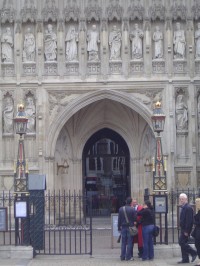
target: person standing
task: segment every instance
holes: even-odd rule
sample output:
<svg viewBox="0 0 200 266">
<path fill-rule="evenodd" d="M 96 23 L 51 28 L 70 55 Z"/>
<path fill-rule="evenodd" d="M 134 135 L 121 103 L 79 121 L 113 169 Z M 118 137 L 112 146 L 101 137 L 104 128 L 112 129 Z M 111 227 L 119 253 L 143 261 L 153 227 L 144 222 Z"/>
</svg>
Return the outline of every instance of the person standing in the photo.
<svg viewBox="0 0 200 266">
<path fill-rule="evenodd" d="M 57 37 L 55 33 L 53 31 L 53 26 L 50 24 L 48 24 L 46 34 L 45 32 L 44 40 L 45 48 L 44 50 L 46 61 L 55 61 L 57 56 Z"/>
<path fill-rule="evenodd" d="M 138 24 L 136 23 L 134 27 L 134 29 L 131 33 L 130 35 L 130 39 L 132 42 L 132 59 L 141 59 L 143 56 L 143 49 L 142 40 L 144 36 L 144 34 L 142 30 L 140 29 L 139 28 Z"/>
<path fill-rule="evenodd" d="M 116 25 L 114 25 L 112 30 L 109 35 L 109 39 L 110 53 L 110 60 L 120 60 L 121 58 L 121 40 L 122 38 L 121 33 L 119 29 L 117 29 Z"/>
<path fill-rule="evenodd" d="M 154 58 L 156 59 L 163 58 L 163 34 L 160 29 L 159 26 L 156 26 L 155 31 L 153 34 L 153 39 L 155 47 L 154 48 L 155 52 L 154 53 Z"/>
<path fill-rule="evenodd" d="M 186 194 L 185 193 L 181 193 L 179 196 L 179 201 L 181 206 L 180 209 L 180 216 L 179 223 L 180 229 L 179 244 L 181 248 L 182 260 L 178 262 L 179 264 L 184 263 L 189 263 L 189 253 L 192 257 L 191 262 L 194 262 L 197 256 L 197 252 L 188 244 L 188 240 L 193 226 L 193 211 L 192 207 L 188 204 L 188 199 Z"/>
<path fill-rule="evenodd" d="M 143 249 L 143 245 L 142 230 L 142 218 L 141 216 L 137 216 L 136 223 L 137 221 L 138 235 L 134 237 L 134 243 L 137 243 L 138 245 L 138 257 L 141 258 L 142 258 Z M 132 201 L 132 205 L 133 209 L 137 212 L 136 213 L 142 209 L 143 209 L 143 206 L 142 205 L 138 205 L 137 199 L 134 198 Z"/>
<path fill-rule="evenodd" d="M 100 44 L 99 33 L 96 28 L 96 25 L 92 25 L 92 30 L 87 33 L 87 42 L 88 42 L 87 46 L 87 50 L 89 55 L 88 60 L 91 61 L 97 61 L 99 60 L 98 51 L 99 50 L 98 47 L 99 42 Z"/>
<path fill-rule="evenodd" d="M 177 130 L 187 130 L 188 128 L 188 108 L 184 100 L 184 96 L 181 94 L 180 93 L 177 97 L 175 110 L 176 112 L 176 124 Z"/>
<path fill-rule="evenodd" d="M 200 210 L 198 210 L 197 215 L 196 213 L 194 217 L 195 231 L 195 237 L 194 235 L 195 241 L 195 246 L 197 250 L 197 254 L 199 259 L 200 259 Z M 195 265 L 196 266 L 200 266 L 200 261 Z"/>
<path fill-rule="evenodd" d="M 185 45 L 186 47 L 185 35 L 184 30 L 181 30 L 181 26 L 179 22 L 177 22 L 176 25 L 176 31 L 175 29 L 173 38 L 174 48 L 174 58 L 177 59 L 183 59 L 185 55 Z"/>
<path fill-rule="evenodd" d="M 134 237 L 130 235 L 129 228 L 129 226 L 133 226 L 136 221 L 136 213 L 131 205 L 132 201 L 132 199 L 133 198 L 129 197 L 126 199 L 126 203 L 125 206 L 121 207 L 120 207 L 119 211 L 118 220 L 118 231 L 122 232 L 121 233 L 121 256 L 120 256 L 122 261 L 125 260 L 133 260 L 132 256 L 133 246 L 133 239 Z M 126 212 L 129 223 L 127 223 L 125 215 L 125 211 Z"/>
<path fill-rule="evenodd" d="M 142 222 L 141 220 L 142 226 L 143 245 L 143 249 L 142 260 L 144 261 L 149 260 L 153 260 L 154 258 L 153 236 L 153 232 L 155 220 L 155 215 L 153 207 L 151 204 L 152 203 L 148 200 L 144 202 L 143 209 L 137 212 L 137 215 L 142 217 Z"/>
<path fill-rule="evenodd" d="M 24 38 L 23 56 L 23 62 L 34 62 L 35 60 L 35 46 L 36 48 L 35 38 L 30 28 L 28 28 Z"/>
<path fill-rule="evenodd" d="M 78 50 L 77 46 L 78 40 L 78 33 L 77 33 L 75 28 L 73 25 L 69 30 L 66 36 L 65 43 L 66 41 L 66 60 L 69 61 L 73 61 L 77 60 Z"/>
<path fill-rule="evenodd" d="M 11 97 L 6 97 L 3 110 L 3 132 L 6 133 L 13 133 L 13 124 L 14 110 L 14 106 L 13 101 Z"/>
<path fill-rule="evenodd" d="M 2 35 L 1 39 L 1 43 L 2 47 L 1 46 L 2 56 L 2 61 L 6 63 L 9 62 L 13 62 L 13 38 L 12 36 L 10 27 L 7 27 L 5 32 Z"/>
</svg>

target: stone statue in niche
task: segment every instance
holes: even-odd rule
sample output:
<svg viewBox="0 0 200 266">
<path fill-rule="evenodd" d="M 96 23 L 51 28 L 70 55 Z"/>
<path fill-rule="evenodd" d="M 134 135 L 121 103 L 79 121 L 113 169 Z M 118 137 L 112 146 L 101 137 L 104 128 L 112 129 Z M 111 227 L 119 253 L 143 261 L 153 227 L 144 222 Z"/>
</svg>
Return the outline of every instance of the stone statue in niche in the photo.
<svg viewBox="0 0 200 266">
<path fill-rule="evenodd" d="M 53 31 L 53 26 L 50 24 L 48 24 L 47 29 L 45 32 L 44 41 L 44 49 L 45 57 L 46 61 L 56 61 L 57 55 L 57 37 L 55 33 Z"/>
<path fill-rule="evenodd" d="M 2 56 L 2 62 L 13 62 L 13 39 L 10 27 L 7 27 L 5 32 L 2 34 L 1 41 L 1 45 L 2 47 L 1 46 Z"/>
<path fill-rule="evenodd" d="M 34 101 L 32 96 L 28 96 L 26 99 L 25 112 L 28 119 L 27 128 L 27 133 L 31 133 L 35 132 L 35 125 L 36 113 L 36 109 Z"/>
<path fill-rule="evenodd" d="M 163 33 L 161 31 L 159 26 L 156 26 L 155 31 L 153 34 L 154 48 L 154 58 L 157 59 L 163 58 Z"/>
<path fill-rule="evenodd" d="M 141 59 L 143 56 L 143 46 L 142 42 L 143 42 L 144 33 L 141 29 L 140 30 L 138 25 L 137 22 L 134 26 L 134 30 L 132 31 L 130 35 L 130 39 L 132 43 L 132 49 L 131 51 L 132 55 L 132 59 Z"/>
<path fill-rule="evenodd" d="M 65 41 L 66 43 L 66 60 L 69 61 L 75 61 L 77 60 L 78 50 L 77 44 L 78 42 L 78 32 L 76 32 L 76 30 L 74 26 L 70 27 L 67 33 Z"/>
<path fill-rule="evenodd" d="M 30 28 L 28 28 L 24 38 L 23 53 L 23 62 L 34 62 L 35 60 L 35 46 L 36 48 L 35 38 Z"/>
<path fill-rule="evenodd" d="M 116 25 L 114 25 L 112 30 L 109 35 L 109 39 L 110 55 L 110 60 L 120 60 L 121 58 L 121 45 L 122 37 L 121 33 L 119 29 L 117 29 Z"/>
<path fill-rule="evenodd" d="M 195 36 L 196 50 L 195 57 L 196 59 L 200 59 L 200 21 L 197 25 L 197 30 L 195 32 Z"/>
<path fill-rule="evenodd" d="M 13 133 L 13 122 L 14 110 L 14 106 L 12 98 L 9 96 L 10 97 L 6 97 L 4 102 L 3 113 L 3 132 L 6 133 Z"/>
<path fill-rule="evenodd" d="M 87 50 L 89 55 L 88 58 L 89 61 L 97 61 L 99 60 L 98 51 L 99 50 L 98 46 L 99 42 L 100 44 L 99 33 L 96 28 L 96 25 L 92 25 L 92 28 L 89 32 L 88 30 L 87 37 Z"/>
<path fill-rule="evenodd" d="M 184 30 L 181 30 L 181 25 L 178 21 L 176 24 L 176 31 L 175 29 L 173 38 L 174 50 L 174 59 L 183 59 L 185 56 L 185 51 L 186 43 Z"/>
<path fill-rule="evenodd" d="M 177 96 L 176 105 L 176 109 L 175 107 L 176 115 L 176 126 L 177 130 L 187 130 L 188 128 L 188 108 L 184 100 L 184 95 L 180 94 Z"/>
</svg>

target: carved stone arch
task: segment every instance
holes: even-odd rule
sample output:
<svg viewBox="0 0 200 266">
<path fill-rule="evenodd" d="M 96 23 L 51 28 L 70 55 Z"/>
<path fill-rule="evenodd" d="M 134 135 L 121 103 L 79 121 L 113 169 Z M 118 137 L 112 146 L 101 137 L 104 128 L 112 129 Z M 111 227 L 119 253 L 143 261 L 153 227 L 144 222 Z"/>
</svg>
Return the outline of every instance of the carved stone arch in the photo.
<svg viewBox="0 0 200 266">
<path fill-rule="evenodd" d="M 46 0 L 45 5 L 44 3 L 44 8 L 42 10 L 42 16 L 44 20 L 44 22 L 50 22 L 48 21 L 56 22 L 58 20 L 59 10 L 56 6 L 55 4 L 55 0 Z"/>
<path fill-rule="evenodd" d="M 135 99 L 134 98 L 130 98 L 128 94 L 125 94 L 121 92 L 110 90 L 103 90 L 105 89 L 97 91 L 91 93 L 87 93 L 83 96 L 84 95 L 77 97 L 75 101 L 69 103 L 61 114 L 56 117 L 56 119 L 51 125 L 48 131 L 49 133 L 46 142 L 46 155 L 47 157 L 51 156 L 52 157 L 54 153 L 57 138 L 59 133 L 63 127 L 64 125 L 73 115 L 84 107 L 87 106 L 92 103 L 103 99 L 110 99 L 114 101 L 119 102 L 124 105 L 132 109 L 136 112 L 140 114 L 143 119 L 146 120 L 149 125 L 151 125 L 151 116 L 152 114 L 150 109 L 139 102 Z"/>
<path fill-rule="evenodd" d="M 68 0 L 68 2 L 66 6 L 63 11 L 63 15 L 66 22 L 70 21 L 71 20 L 75 22 L 79 20 L 80 12 L 80 10 L 77 4 L 77 1 L 75 0 Z"/>
<path fill-rule="evenodd" d="M 135 145 L 131 145 L 129 140 L 130 138 L 127 133 L 122 127 L 118 127 L 116 124 L 112 123 L 100 123 L 91 129 L 84 135 L 83 135 L 81 140 L 80 145 L 76 146 L 78 147 L 77 152 L 76 150 L 74 154 L 77 158 L 81 159 L 82 158 L 82 154 L 85 144 L 90 138 L 90 137 L 103 128 L 108 128 L 114 131 L 120 135 L 125 141 L 129 149 L 130 155 L 132 158 L 134 153 L 135 155 L 134 146 Z"/>
<path fill-rule="evenodd" d="M 4 0 L 2 9 L 0 10 L 1 20 L 2 24 L 9 23 L 13 23 L 15 21 L 16 15 L 16 11 L 13 7 L 13 2 L 12 0 L 8 1 Z"/>
</svg>

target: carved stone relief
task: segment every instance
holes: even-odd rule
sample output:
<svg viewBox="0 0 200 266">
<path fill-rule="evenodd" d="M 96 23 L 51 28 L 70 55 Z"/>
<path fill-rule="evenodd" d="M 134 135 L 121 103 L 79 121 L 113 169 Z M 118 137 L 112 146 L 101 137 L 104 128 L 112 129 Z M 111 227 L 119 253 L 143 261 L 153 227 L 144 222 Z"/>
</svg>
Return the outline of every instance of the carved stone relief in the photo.
<svg viewBox="0 0 200 266">
<path fill-rule="evenodd" d="M 12 97 L 10 93 L 6 93 L 4 96 L 3 103 L 3 109 L 2 113 L 3 121 L 3 133 L 6 134 L 13 134 L 13 130 L 14 130 L 13 126 L 14 110 L 14 102 Z"/>
<path fill-rule="evenodd" d="M 24 6 L 21 11 L 20 13 L 21 13 L 22 22 L 26 23 L 26 22 L 30 21 L 31 22 L 35 22 L 37 20 L 37 16 L 38 12 L 32 0 L 26 0 L 24 4 Z"/>
<path fill-rule="evenodd" d="M 91 21 L 93 19 L 95 21 L 99 21 L 102 15 L 102 9 L 98 4 L 96 0 L 89 0 L 88 5 L 85 9 L 85 16 L 87 20 L 87 21 Z"/>
<path fill-rule="evenodd" d="M 45 5 L 44 3 L 44 7 L 42 11 L 42 16 L 45 22 L 48 22 L 50 19 L 52 22 L 56 22 L 58 19 L 58 13 L 59 13 L 58 9 L 55 5 L 55 0 L 46 0 Z"/>
<path fill-rule="evenodd" d="M 157 19 L 164 20 L 165 18 L 165 8 L 162 3 L 161 0 L 158 0 L 158 3 L 156 3 L 156 0 L 153 0 L 153 1 L 151 8 L 150 6 L 149 13 L 151 20 L 155 21 Z"/>
<path fill-rule="evenodd" d="M 27 133 L 35 133 L 36 127 L 36 107 L 34 95 L 30 92 L 26 94 L 25 99 L 25 112 L 28 119 L 27 128 Z"/>
<path fill-rule="evenodd" d="M 120 0 L 111 0 L 111 4 L 107 7 L 107 17 L 109 21 L 113 21 L 115 18 L 117 21 L 121 21 L 122 19 L 123 13 L 124 11 L 122 7 L 120 6 L 119 1 Z"/>
<path fill-rule="evenodd" d="M 184 172 L 177 172 L 176 175 L 176 187 L 184 189 L 189 187 L 191 184 L 191 173 L 186 171 L 182 171 Z"/>
<path fill-rule="evenodd" d="M 13 7 L 13 0 L 8 1 L 4 0 L 3 5 L 3 6 L 0 13 L 1 13 L 1 22 L 3 23 L 10 22 L 8 23 L 13 23 L 15 19 L 16 15 L 16 12 L 14 8 Z"/>
<path fill-rule="evenodd" d="M 68 0 L 68 2 L 64 10 L 63 9 L 63 14 L 66 21 L 67 22 L 71 20 L 76 21 L 78 21 L 79 20 L 80 10 L 77 4 L 77 1 L 75 0 Z"/>
</svg>

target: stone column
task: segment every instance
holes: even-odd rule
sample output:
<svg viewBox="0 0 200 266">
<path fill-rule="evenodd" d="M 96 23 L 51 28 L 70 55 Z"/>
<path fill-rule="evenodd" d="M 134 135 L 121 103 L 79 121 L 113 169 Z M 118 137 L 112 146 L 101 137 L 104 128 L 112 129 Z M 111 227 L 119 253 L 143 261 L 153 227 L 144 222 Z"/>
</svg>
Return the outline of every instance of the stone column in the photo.
<svg viewBox="0 0 200 266">
<path fill-rule="evenodd" d="M 65 38 L 64 35 L 63 22 L 61 19 L 58 23 L 58 30 L 57 37 L 58 35 L 57 42 L 57 55 L 58 69 L 58 73 L 61 78 L 64 76 L 65 62 L 65 41 L 64 43 Z"/>
<path fill-rule="evenodd" d="M 122 40 L 122 65 L 123 75 L 127 78 L 129 74 L 129 67 L 130 57 L 129 50 L 130 52 L 129 40 L 129 36 L 128 23 L 128 19 L 124 19 L 123 23 Z"/>
<path fill-rule="evenodd" d="M 152 72 L 152 50 L 151 33 L 151 28 L 150 21 L 148 20 L 146 21 L 145 22 L 145 29 L 144 33 L 143 50 L 144 60 L 145 72 L 146 76 L 150 76 Z"/>
<path fill-rule="evenodd" d="M 191 78 L 195 77 L 194 76 L 195 70 L 195 60 L 194 62 L 195 55 L 195 51 L 194 34 L 194 28 L 193 21 L 188 19 L 187 23 L 186 40 L 186 51 L 188 51 L 187 57 L 188 59 L 188 73 Z"/>
<path fill-rule="evenodd" d="M 38 81 L 41 82 L 44 69 L 44 50 L 43 37 L 44 39 L 43 32 L 43 24 L 41 20 L 38 20 L 37 25 L 37 54 L 38 52 L 37 61 L 37 67 L 38 77 Z"/>
<path fill-rule="evenodd" d="M 22 38 L 21 25 L 20 21 L 17 21 L 15 30 L 14 39 L 14 55 L 15 71 L 17 80 L 17 84 L 21 83 L 20 82 L 21 73 L 22 67 L 22 57 L 21 48 Z"/>
<path fill-rule="evenodd" d="M 167 18 L 165 28 L 166 26 L 165 35 L 165 51 L 166 59 L 165 57 L 166 63 L 166 68 L 168 75 L 169 79 L 170 78 L 172 77 L 173 69 L 173 59 L 172 61 L 173 55 L 173 39 L 172 24 L 170 19 L 168 19 Z"/>
<path fill-rule="evenodd" d="M 101 73 L 103 77 L 103 79 L 107 79 L 107 77 L 109 69 L 109 64 L 108 66 L 109 58 L 109 54 L 108 37 L 108 29 L 107 20 L 105 19 L 102 20 L 101 31 L 101 39 L 102 41 L 100 46 L 101 54 Z"/>
<path fill-rule="evenodd" d="M 79 61 L 79 68 L 82 80 L 83 78 L 84 80 L 86 76 L 87 66 L 87 56 L 86 39 L 86 35 L 85 37 L 86 31 L 85 20 L 83 19 L 80 20 L 79 33 L 79 56 L 80 54 Z"/>
</svg>

